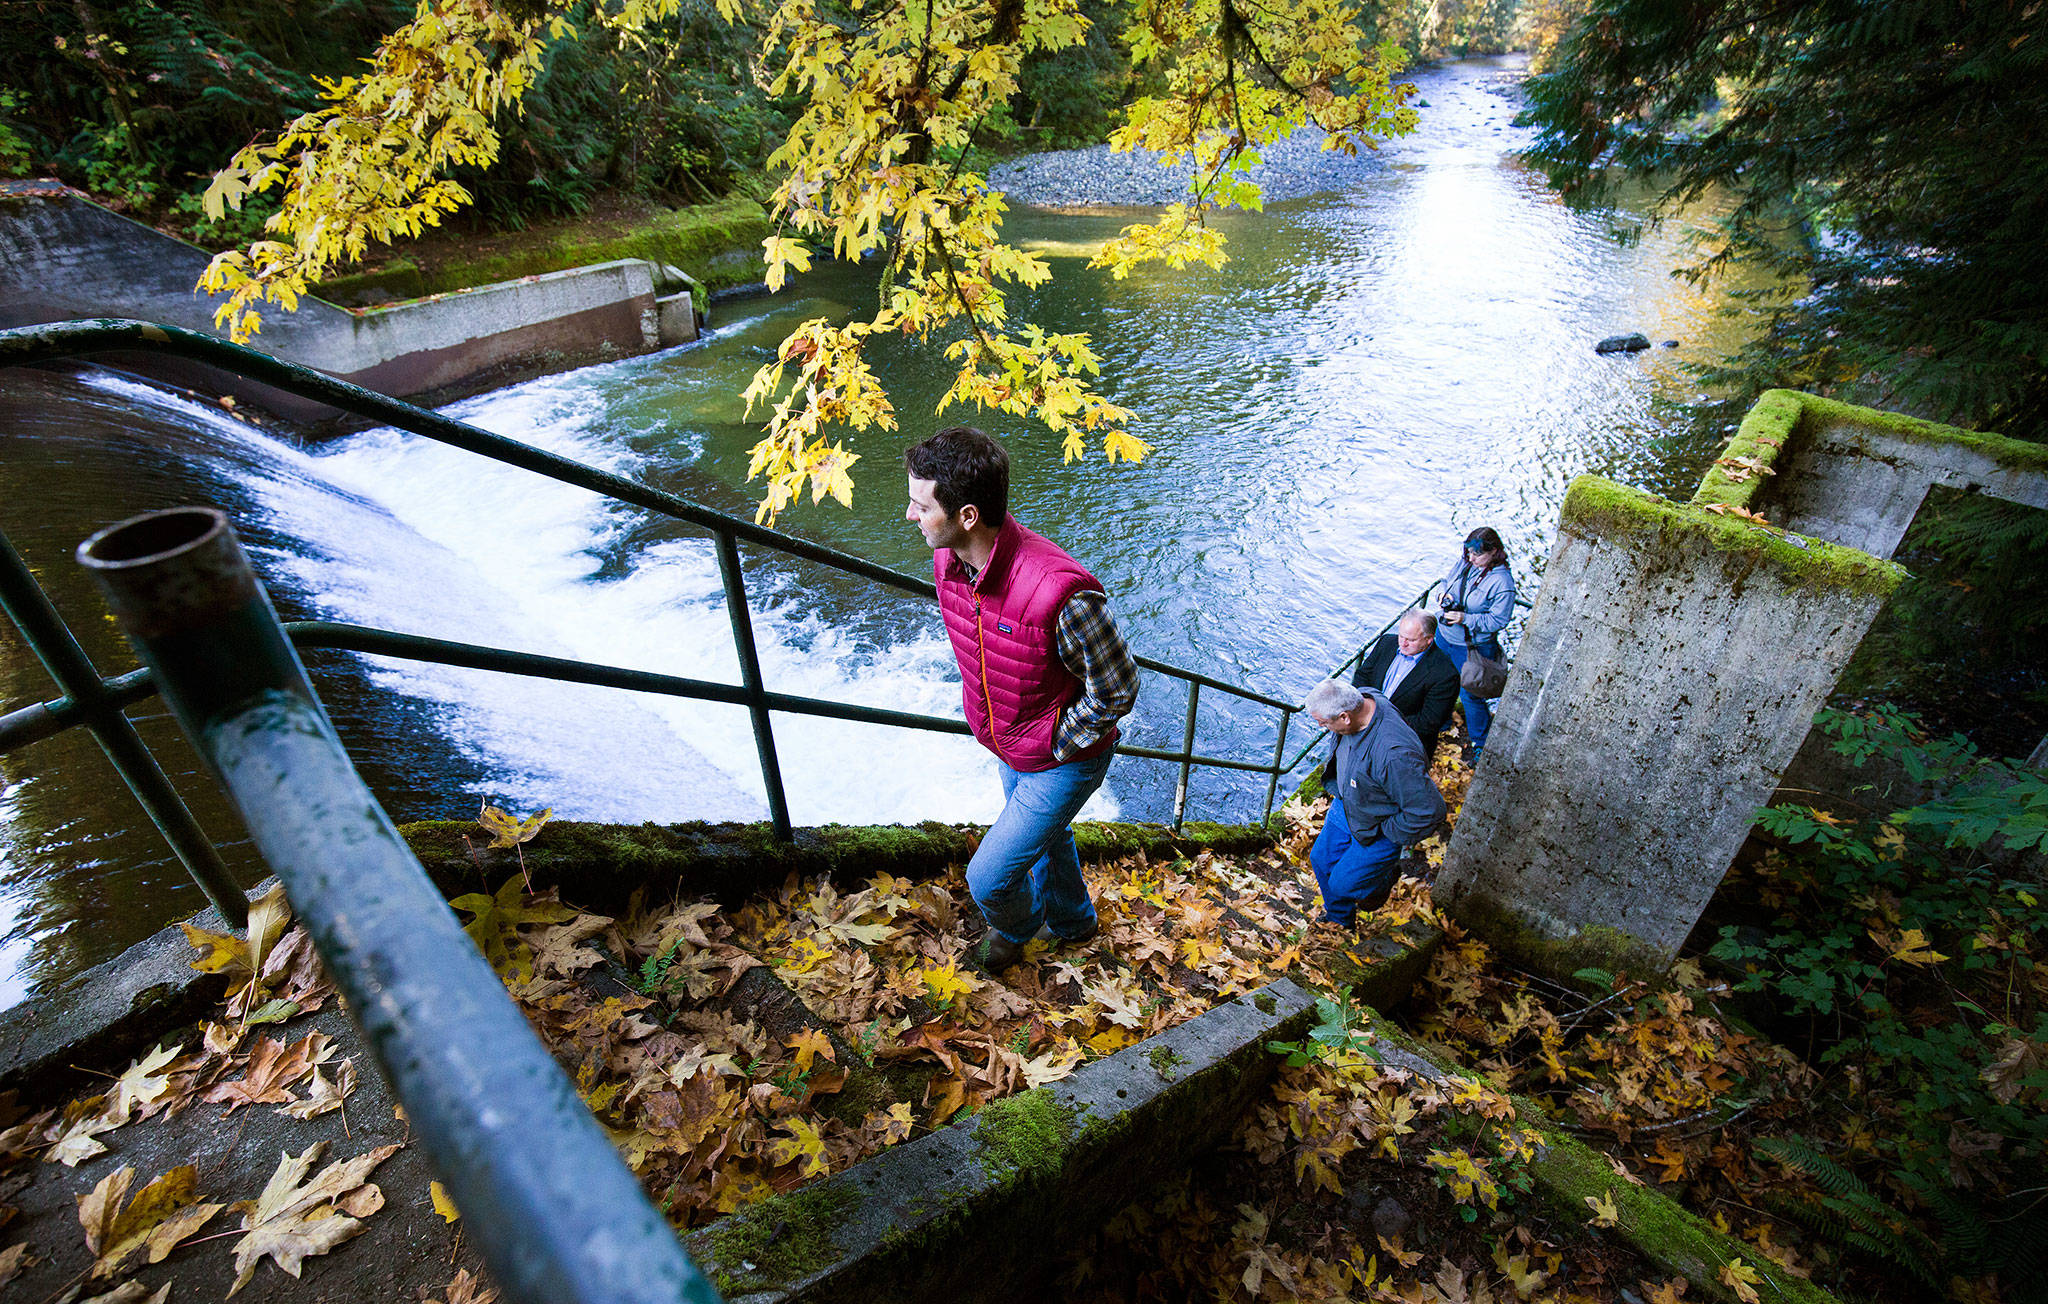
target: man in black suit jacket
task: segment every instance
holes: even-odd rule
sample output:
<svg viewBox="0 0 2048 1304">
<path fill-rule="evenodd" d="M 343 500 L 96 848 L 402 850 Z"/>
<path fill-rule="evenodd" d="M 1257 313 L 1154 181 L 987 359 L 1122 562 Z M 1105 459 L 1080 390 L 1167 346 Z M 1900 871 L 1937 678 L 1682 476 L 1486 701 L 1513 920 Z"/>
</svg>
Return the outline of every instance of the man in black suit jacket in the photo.
<svg viewBox="0 0 2048 1304">
<path fill-rule="evenodd" d="M 1352 680 L 1355 686 L 1379 690 L 1388 697 L 1421 742 L 1428 756 L 1434 753 L 1438 736 L 1459 696 L 1460 670 L 1447 654 L 1435 645 L 1435 617 L 1412 610 L 1401 619 L 1395 632 L 1381 637 L 1362 661 Z"/>
</svg>

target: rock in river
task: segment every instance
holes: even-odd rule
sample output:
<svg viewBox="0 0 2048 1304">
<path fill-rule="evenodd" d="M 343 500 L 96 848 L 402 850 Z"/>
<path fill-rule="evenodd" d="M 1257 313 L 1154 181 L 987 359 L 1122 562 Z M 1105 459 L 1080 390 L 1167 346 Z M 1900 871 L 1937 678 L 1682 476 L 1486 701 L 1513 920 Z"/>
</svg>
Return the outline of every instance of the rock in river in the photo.
<svg viewBox="0 0 2048 1304">
<path fill-rule="evenodd" d="M 1641 332 L 1627 335 L 1611 337 L 1602 340 L 1596 346 L 1596 352 L 1602 354 L 1622 352 L 1632 353 L 1650 348 L 1652 343 Z"/>
</svg>

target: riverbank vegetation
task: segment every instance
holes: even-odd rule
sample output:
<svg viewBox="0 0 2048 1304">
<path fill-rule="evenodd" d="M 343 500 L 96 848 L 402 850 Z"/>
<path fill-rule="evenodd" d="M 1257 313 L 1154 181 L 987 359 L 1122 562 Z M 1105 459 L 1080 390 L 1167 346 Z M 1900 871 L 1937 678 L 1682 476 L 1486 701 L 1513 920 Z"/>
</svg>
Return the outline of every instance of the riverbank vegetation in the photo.
<svg viewBox="0 0 2048 1304">
<path fill-rule="evenodd" d="M 1780 386 L 2035 441 L 2048 439 L 2048 258 L 2038 234 L 2048 220 L 2048 7 L 1921 0 L 1874 9 L 1819 0 L 1767 4 L 1736 0 L 1677 6 L 1630 0 L 1544 0 L 1537 20 L 1540 73 L 1529 81 L 1526 119 L 1542 131 L 1532 156 L 1570 203 L 1599 206 L 1618 186 L 1651 183 L 1661 193 L 1650 220 L 1669 218 L 1707 194 L 1733 200 L 1685 276 L 1708 278 L 1737 263 L 1778 273 L 1778 288 L 1734 296 L 1756 327 L 1750 345 L 1706 368 L 1702 377 L 1721 399 L 1702 416 L 1728 434 L 1760 391 Z M 2043 514 L 1957 495 L 1929 503 L 1901 553 L 1920 577 L 1904 589 L 1847 680 L 1848 687 L 1912 706 L 2001 750 L 2023 754 L 2048 730 L 2048 659 L 2033 631 L 2048 610 Z"/>
</svg>

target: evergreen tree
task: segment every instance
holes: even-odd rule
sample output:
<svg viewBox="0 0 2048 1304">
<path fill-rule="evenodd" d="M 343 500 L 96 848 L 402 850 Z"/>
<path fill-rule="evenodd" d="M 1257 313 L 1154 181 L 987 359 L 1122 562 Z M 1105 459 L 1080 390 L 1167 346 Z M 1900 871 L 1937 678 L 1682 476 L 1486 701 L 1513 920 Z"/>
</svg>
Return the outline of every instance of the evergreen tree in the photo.
<svg viewBox="0 0 2048 1304">
<path fill-rule="evenodd" d="M 1791 385 L 2031 439 L 2048 438 L 2048 264 L 2041 233 L 2048 228 L 2048 6 L 2017 0 L 1592 0 L 1557 49 L 1550 71 L 1532 80 L 1529 120 L 1543 131 L 1533 157 L 1574 202 L 1596 203 L 1613 180 L 1649 178 L 1663 186 L 1660 215 L 1719 191 L 1735 196 L 1718 244 L 1692 272 L 1707 275 L 1728 258 L 1760 261 L 1788 273 L 1792 290 L 1760 304 L 1768 321 L 1760 340 L 1723 375 L 1743 381 L 1734 403 L 1771 384 Z"/>
</svg>

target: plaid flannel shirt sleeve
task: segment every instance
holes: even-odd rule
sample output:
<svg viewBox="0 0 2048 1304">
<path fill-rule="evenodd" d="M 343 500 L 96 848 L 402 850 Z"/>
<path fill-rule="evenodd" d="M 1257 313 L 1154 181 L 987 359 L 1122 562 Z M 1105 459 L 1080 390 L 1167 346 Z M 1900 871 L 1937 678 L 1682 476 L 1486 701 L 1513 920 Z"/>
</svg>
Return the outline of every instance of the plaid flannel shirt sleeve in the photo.
<svg viewBox="0 0 2048 1304">
<path fill-rule="evenodd" d="M 1063 665 L 1083 683 L 1082 695 L 1066 707 L 1059 723 L 1054 746 L 1054 761 L 1062 763 L 1100 740 L 1133 708 L 1138 692 L 1137 669 L 1109 611 L 1105 593 L 1085 589 L 1074 594 L 1061 608 L 1056 631 L 1058 650 Z"/>
</svg>

